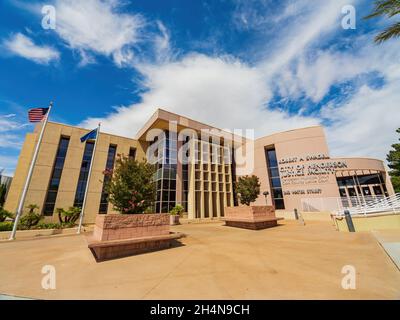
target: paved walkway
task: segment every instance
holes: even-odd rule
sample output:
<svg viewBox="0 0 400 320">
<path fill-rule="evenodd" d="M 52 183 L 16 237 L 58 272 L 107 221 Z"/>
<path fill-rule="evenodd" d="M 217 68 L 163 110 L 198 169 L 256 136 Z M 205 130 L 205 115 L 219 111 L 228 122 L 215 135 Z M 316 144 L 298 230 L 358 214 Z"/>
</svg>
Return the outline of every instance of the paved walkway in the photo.
<svg viewBox="0 0 400 320">
<path fill-rule="evenodd" d="M 371 233 L 342 233 L 335 231 L 330 222 L 308 222 L 304 228 L 293 221 L 285 221 L 280 227 L 259 231 L 253 231 L 223 227 L 221 223 L 187 224 L 173 228 L 189 235 L 182 240 L 183 246 L 121 259 L 97 263 L 88 249 L 85 237 L 81 235 L 23 241 L 0 243 L 0 294 L 49 299 L 249 299 L 400 299 L 400 273 Z M 53 265 L 56 269 L 56 290 L 44 290 L 41 286 L 42 277 L 41 270 L 44 265 Z M 341 271 L 346 264 L 356 267 L 356 290 L 344 290 L 341 285 L 343 275 Z"/>
<path fill-rule="evenodd" d="M 1 295 L 0 293 L 0 300 L 32 300 L 32 299 L 21 297 L 6 295 Z"/>
<path fill-rule="evenodd" d="M 399 270 L 400 270 L 400 230 L 381 230 L 377 231 L 373 231 L 372 233 L 392 260 L 396 265 Z"/>
</svg>

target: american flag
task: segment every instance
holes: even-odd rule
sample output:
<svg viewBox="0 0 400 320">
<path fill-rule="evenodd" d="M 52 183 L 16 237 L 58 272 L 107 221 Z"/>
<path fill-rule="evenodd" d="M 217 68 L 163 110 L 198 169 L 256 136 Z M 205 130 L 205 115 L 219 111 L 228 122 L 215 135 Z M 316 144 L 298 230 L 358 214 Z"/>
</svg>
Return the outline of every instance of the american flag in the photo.
<svg viewBox="0 0 400 320">
<path fill-rule="evenodd" d="M 40 122 L 48 112 L 49 108 L 33 108 L 28 111 L 28 117 L 30 122 Z"/>
</svg>

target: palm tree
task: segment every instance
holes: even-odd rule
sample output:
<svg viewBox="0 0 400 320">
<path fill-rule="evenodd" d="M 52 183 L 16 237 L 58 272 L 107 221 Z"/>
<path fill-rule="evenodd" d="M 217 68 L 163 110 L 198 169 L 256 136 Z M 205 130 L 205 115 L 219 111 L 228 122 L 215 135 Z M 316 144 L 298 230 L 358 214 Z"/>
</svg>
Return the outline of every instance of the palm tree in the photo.
<svg viewBox="0 0 400 320">
<path fill-rule="evenodd" d="M 400 0 L 375 0 L 375 8 L 374 12 L 366 17 L 364 19 L 368 19 L 380 16 L 386 16 L 390 18 L 400 13 Z M 400 21 L 392 25 L 375 37 L 375 43 L 381 43 L 392 38 L 400 37 Z"/>
</svg>

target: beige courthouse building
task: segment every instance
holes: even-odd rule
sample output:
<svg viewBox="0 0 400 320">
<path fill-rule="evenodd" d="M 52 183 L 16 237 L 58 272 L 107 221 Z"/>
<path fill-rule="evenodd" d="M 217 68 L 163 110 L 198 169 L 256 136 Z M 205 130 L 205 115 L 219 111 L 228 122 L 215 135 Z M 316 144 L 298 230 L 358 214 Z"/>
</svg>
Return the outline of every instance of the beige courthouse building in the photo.
<svg viewBox="0 0 400 320">
<path fill-rule="evenodd" d="M 238 176 L 254 174 L 260 178 L 261 193 L 255 205 L 273 204 L 277 210 L 303 209 L 305 199 L 336 199 L 351 202 L 355 199 L 393 195 L 394 191 L 385 167 L 381 160 L 365 158 L 331 158 L 323 128 L 318 126 L 287 131 L 256 139 L 231 134 L 182 116 L 158 109 L 137 134 L 135 138 L 118 136 L 104 133 L 100 134 L 95 156 L 93 154 L 94 140 L 81 143 L 80 138 L 89 131 L 82 128 L 51 122 L 47 124 L 24 205 L 37 204 L 46 219 L 57 221 L 56 209 L 82 205 L 87 180 L 90 161 L 94 157 L 93 169 L 89 187 L 87 205 L 85 209 L 85 223 L 93 223 L 96 215 L 116 213 L 108 202 L 104 184 L 104 170 L 113 168 L 117 155 L 122 154 L 142 161 L 146 158 L 157 165 L 155 180 L 158 192 L 153 206 L 156 213 L 167 212 L 178 203 L 183 205 L 190 219 L 223 217 L 225 207 L 239 205 L 234 183 Z M 40 123 L 32 133 L 27 134 L 4 208 L 15 213 L 21 195 L 40 130 Z"/>
</svg>

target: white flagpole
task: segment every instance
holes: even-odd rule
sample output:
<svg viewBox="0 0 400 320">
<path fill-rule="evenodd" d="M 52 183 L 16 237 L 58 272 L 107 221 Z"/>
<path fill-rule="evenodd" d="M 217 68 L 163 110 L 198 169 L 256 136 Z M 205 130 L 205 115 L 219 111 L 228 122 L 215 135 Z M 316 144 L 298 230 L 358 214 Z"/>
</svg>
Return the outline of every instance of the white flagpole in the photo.
<svg viewBox="0 0 400 320">
<path fill-rule="evenodd" d="M 95 142 L 94 146 L 91 160 L 89 168 L 88 177 L 86 185 L 85 193 L 81 211 L 80 216 L 79 224 L 77 232 L 77 234 L 80 234 L 81 232 L 82 224 L 83 222 L 84 212 L 86 205 L 87 198 L 90 181 L 92 168 L 93 167 L 94 159 L 95 157 L 97 144 L 100 133 L 101 122 L 98 125 Z"/>
<path fill-rule="evenodd" d="M 36 145 L 34 153 L 29 169 L 28 173 L 23 190 L 19 203 L 16 213 L 16 216 L 14 222 L 13 229 L 10 236 L 9 240 L 15 240 L 18 223 L 23 211 L 23 207 L 27 193 L 28 188 L 32 177 L 33 171 L 38 155 L 38 154 L 43 137 L 44 133 L 53 104 L 51 101 L 49 105 L 49 109 L 45 117 L 45 119 L 42 126 L 38 141 Z"/>
</svg>

